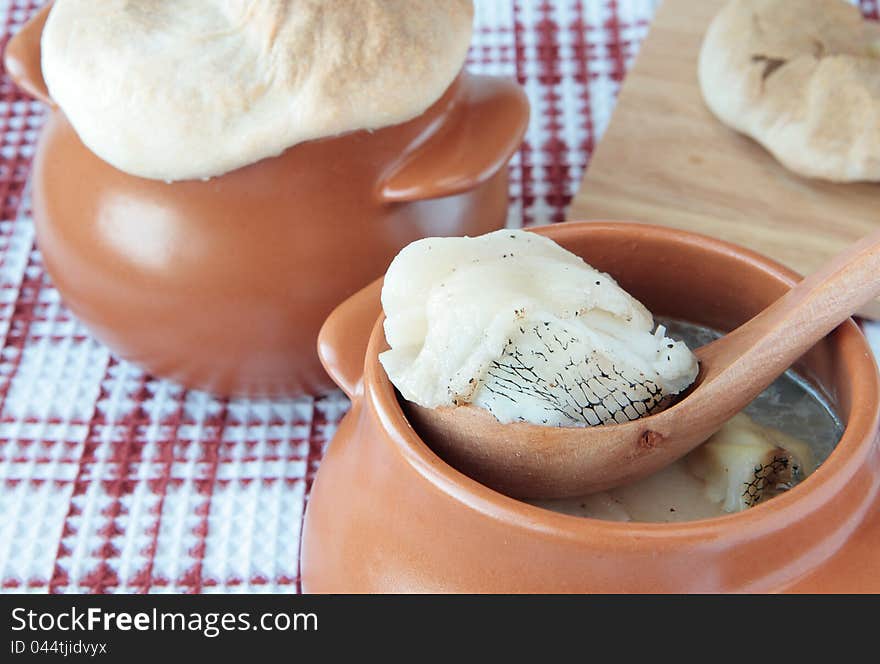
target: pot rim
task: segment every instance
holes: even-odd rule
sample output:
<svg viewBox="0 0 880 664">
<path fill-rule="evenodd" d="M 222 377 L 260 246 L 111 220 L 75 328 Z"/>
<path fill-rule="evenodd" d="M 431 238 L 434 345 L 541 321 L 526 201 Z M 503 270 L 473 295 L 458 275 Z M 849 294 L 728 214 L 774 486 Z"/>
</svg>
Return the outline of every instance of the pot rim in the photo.
<svg viewBox="0 0 880 664">
<path fill-rule="evenodd" d="M 849 381 L 865 388 L 853 391 L 845 431 L 829 456 L 813 473 L 789 491 L 741 512 L 710 518 L 673 523 L 617 522 L 564 514 L 529 504 L 496 491 L 476 481 L 442 460 L 421 438 L 409 423 L 398 401 L 395 390 L 378 360 L 378 354 L 387 347 L 384 335 L 384 313 L 380 313 L 372 329 L 364 362 L 364 399 L 369 400 L 379 421 L 398 451 L 423 479 L 445 494 L 487 517 L 554 538 L 561 537 L 578 541 L 593 541 L 598 537 L 623 549 L 679 545 L 696 540 L 736 540 L 748 532 L 750 537 L 777 530 L 832 501 L 864 464 L 875 442 L 880 424 L 880 380 L 871 350 L 856 323 L 850 318 L 828 335 L 834 346 L 835 356 L 864 357 L 869 361 L 851 361 Z M 569 222 L 528 229 L 561 242 L 585 232 L 614 232 L 622 227 L 653 235 L 665 235 L 680 243 L 698 246 L 702 252 L 728 255 L 791 287 L 800 279 L 799 275 L 776 262 L 748 249 L 714 238 L 667 227 L 631 222 Z"/>
</svg>

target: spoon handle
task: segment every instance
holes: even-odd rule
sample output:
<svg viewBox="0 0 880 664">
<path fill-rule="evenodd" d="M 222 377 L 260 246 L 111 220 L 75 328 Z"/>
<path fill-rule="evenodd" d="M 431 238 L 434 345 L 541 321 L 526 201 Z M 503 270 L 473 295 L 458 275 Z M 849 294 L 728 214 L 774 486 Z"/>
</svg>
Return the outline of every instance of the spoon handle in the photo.
<svg viewBox="0 0 880 664">
<path fill-rule="evenodd" d="M 820 269 L 804 279 L 769 307 L 749 321 L 720 339 L 697 350 L 702 376 L 700 387 L 693 395 L 708 401 L 718 399 L 729 405 L 730 416 L 749 403 L 811 347 L 866 303 L 880 295 L 880 229 L 867 236 L 838 255 Z"/>
</svg>

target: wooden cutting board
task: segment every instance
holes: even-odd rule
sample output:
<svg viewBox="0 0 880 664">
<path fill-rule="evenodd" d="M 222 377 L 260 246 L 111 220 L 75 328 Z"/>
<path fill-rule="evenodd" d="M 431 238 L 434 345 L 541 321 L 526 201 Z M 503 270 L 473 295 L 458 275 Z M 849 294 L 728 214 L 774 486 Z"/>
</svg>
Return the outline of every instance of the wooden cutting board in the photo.
<svg viewBox="0 0 880 664">
<path fill-rule="evenodd" d="M 663 0 L 634 65 L 625 79 L 611 122 L 593 156 L 580 189 L 571 206 L 569 220 L 628 220 L 660 224 L 703 233 L 749 247 L 777 260 L 803 274 L 811 272 L 837 252 L 880 225 L 880 184 L 834 184 L 804 179 L 787 171 L 759 145 L 722 125 L 704 105 L 697 81 L 697 57 L 707 25 L 726 0 Z M 860 312 L 867 317 L 880 319 L 880 300 Z"/>
</svg>

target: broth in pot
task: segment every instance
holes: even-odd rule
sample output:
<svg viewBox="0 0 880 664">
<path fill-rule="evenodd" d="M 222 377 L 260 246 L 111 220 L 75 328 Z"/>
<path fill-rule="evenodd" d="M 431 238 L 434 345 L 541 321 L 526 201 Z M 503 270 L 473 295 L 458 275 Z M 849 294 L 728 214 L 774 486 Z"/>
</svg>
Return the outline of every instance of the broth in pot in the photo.
<svg viewBox="0 0 880 664">
<path fill-rule="evenodd" d="M 670 466 L 633 484 L 582 497 L 553 500 L 528 501 L 536 506 L 571 515 L 614 521 L 652 522 L 679 522 L 721 516 L 743 510 L 770 499 L 800 482 L 827 458 L 842 435 L 844 427 L 823 395 L 790 369 L 772 384 L 741 413 L 737 415 L 703 445 Z M 719 332 L 686 322 L 660 319 L 670 337 L 682 340 L 690 347 L 700 347 L 721 336 Z"/>
</svg>

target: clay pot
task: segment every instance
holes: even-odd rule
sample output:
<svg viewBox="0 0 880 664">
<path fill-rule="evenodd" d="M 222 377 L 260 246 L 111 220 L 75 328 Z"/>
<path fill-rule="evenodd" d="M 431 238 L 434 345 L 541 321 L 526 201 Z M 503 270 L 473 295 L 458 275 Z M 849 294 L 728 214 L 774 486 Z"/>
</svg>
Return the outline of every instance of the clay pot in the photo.
<svg viewBox="0 0 880 664">
<path fill-rule="evenodd" d="M 563 515 L 522 503 L 485 487 L 445 464 L 409 424 L 377 357 L 386 347 L 379 301 L 380 283 L 375 283 L 337 308 L 322 327 L 318 348 L 328 371 L 353 400 L 352 409 L 342 422 L 319 469 L 307 509 L 302 548 L 302 581 L 307 592 L 744 592 L 795 591 L 822 592 L 879 592 L 880 588 L 880 451 L 878 444 L 880 379 L 869 347 L 855 323 L 848 320 L 801 359 L 798 371 L 826 394 L 847 427 L 837 447 L 816 472 L 789 492 L 739 514 L 679 524 L 616 523 Z M 655 313 L 727 330 L 742 324 L 781 295 L 799 277 L 762 256 L 724 242 L 663 227 L 617 223 L 566 223 L 538 230 L 610 275 Z"/>
<path fill-rule="evenodd" d="M 509 80 L 461 74 L 440 100 L 413 121 L 372 132 L 362 131 L 300 144 L 280 155 L 206 181 L 159 182 L 127 175 L 104 162 L 83 145 L 61 111 L 53 106 L 38 146 L 31 178 L 37 242 L 49 273 L 68 307 L 112 350 L 157 375 L 223 395 L 292 395 L 317 392 L 332 387 L 314 352 L 318 328 L 335 305 L 383 273 L 391 259 L 406 244 L 425 236 L 478 235 L 504 226 L 508 204 L 507 163 L 521 142 L 528 120 L 528 103 L 521 89 Z M 13 39 L 6 51 L 6 69 L 24 90 L 51 104 L 41 73 L 39 41 L 48 7 Z"/>
</svg>

